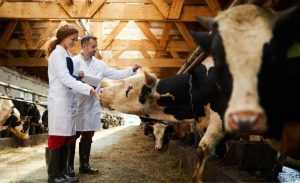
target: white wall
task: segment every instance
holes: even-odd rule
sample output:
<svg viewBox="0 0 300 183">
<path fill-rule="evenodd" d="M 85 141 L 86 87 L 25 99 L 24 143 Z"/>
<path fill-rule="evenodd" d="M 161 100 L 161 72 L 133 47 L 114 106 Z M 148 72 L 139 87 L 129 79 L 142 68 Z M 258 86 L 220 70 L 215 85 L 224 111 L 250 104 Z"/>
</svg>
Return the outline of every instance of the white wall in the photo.
<svg viewBox="0 0 300 183">
<path fill-rule="evenodd" d="M 48 95 L 48 87 L 49 89 L 48 83 L 45 82 L 37 78 L 36 78 L 22 74 L 8 68 L 0 66 L 0 81 L 9 84 L 13 85 L 30 90 L 43 94 Z M 32 100 L 32 96 L 31 94 L 27 94 L 21 91 L 19 91 L 12 89 L 7 89 L 7 94 L 3 86 L 0 86 L 0 92 L 6 95 L 16 97 L 22 97 L 26 99 L 27 100 Z M 37 101 L 46 102 L 47 99 L 44 97 L 37 97 L 36 99 Z"/>
</svg>

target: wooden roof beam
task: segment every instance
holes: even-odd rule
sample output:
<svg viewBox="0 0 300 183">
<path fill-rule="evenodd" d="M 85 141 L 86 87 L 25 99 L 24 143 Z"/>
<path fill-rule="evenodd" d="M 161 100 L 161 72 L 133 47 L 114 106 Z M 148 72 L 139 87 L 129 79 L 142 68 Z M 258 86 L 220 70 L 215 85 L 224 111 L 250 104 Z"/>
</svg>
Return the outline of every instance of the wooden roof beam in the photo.
<svg viewBox="0 0 300 183">
<path fill-rule="evenodd" d="M 118 24 L 106 38 L 102 45 L 100 45 L 100 49 L 105 49 L 110 45 L 113 40 L 120 32 L 127 24 L 129 22 L 125 21 L 120 21 Z"/>
<path fill-rule="evenodd" d="M 173 0 L 169 13 L 168 18 L 171 19 L 179 19 L 180 17 L 180 16 L 182 9 L 184 1 L 185 0 Z"/>
<path fill-rule="evenodd" d="M 161 39 L 160 38 L 159 50 L 165 50 L 167 46 L 167 43 L 169 39 L 170 31 L 172 28 L 172 23 L 168 22 L 167 21 L 164 25 L 164 27 Z"/>
<path fill-rule="evenodd" d="M 104 49 L 101 48 L 101 50 L 114 51 L 123 51 L 121 50 L 130 51 L 156 51 L 157 49 L 156 45 L 154 45 L 151 41 L 147 40 L 121 40 L 115 39 Z M 169 40 L 167 44 L 165 52 L 166 51 L 174 51 L 187 52 L 191 51 L 190 47 L 188 45 L 185 41 L 175 40 Z M 26 42 L 21 40 L 15 39 L 11 39 L 5 49 L 10 50 L 25 50 L 30 49 L 26 46 Z M 74 49 L 78 49 L 79 50 L 81 49 L 79 41 Z M 40 48 L 41 50 L 45 49 L 45 43 L 44 46 Z M 101 45 L 98 46 L 101 47 Z"/>
<path fill-rule="evenodd" d="M 149 28 L 149 24 L 146 22 L 142 22 L 136 21 L 135 23 L 144 34 L 144 35 L 158 47 L 159 45 L 158 41 L 154 35 L 150 30 Z"/>
<path fill-rule="evenodd" d="M 171 67 L 176 68 L 181 67 L 184 63 L 184 59 L 112 59 L 109 61 L 105 63 L 109 64 L 110 66 L 117 67 L 126 67 L 134 65 L 135 63 L 139 63 L 140 64 L 144 67 Z M 48 64 L 48 63 L 46 58 L 35 58 L 31 57 L 25 58 L 18 58 L 15 57 L 11 58 L 1 58 L 0 61 L 0 66 L 13 67 L 41 67 L 45 66 L 45 68 Z"/>
<path fill-rule="evenodd" d="M 170 9 L 170 8 L 166 1 L 164 0 L 152 0 L 153 3 L 156 7 L 161 13 L 165 18 L 168 18 L 169 13 Z"/>
<path fill-rule="evenodd" d="M 25 37 L 26 43 L 29 49 L 34 49 L 36 47 L 33 41 L 32 36 L 32 32 L 30 26 L 29 21 L 25 20 L 26 21 L 22 21 L 20 22 L 21 24 L 22 29 Z"/>
<path fill-rule="evenodd" d="M 218 11 L 222 10 L 221 9 L 221 6 L 219 2 L 217 1 L 219 0 L 205 0 L 205 1 L 207 4 L 210 10 L 211 10 L 214 15 L 217 15 Z"/>
<path fill-rule="evenodd" d="M 38 49 L 40 49 L 46 42 L 50 36 L 53 31 L 59 26 L 60 22 L 61 21 L 51 21 L 50 23 L 49 21 L 48 27 L 40 36 L 37 42 L 36 47 Z"/>
<path fill-rule="evenodd" d="M 186 42 L 189 46 L 191 49 L 192 50 L 196 48 L 196 45 L 189 31 L 185 25 L 184 23 L 179 22 L 175 22 L 176 25 L 178 29 L 182 35 Z"/>
<path fill-rule="evenodd" d="M 129 20 L 152 21 L 160 21 L 167 20 L 167 18 L 163 16 L 154 4 L 137 4 L 115 3 L 104 3 L 101 8 L 96 11 L 93 16 L 89 17 L 82 17 L 83 18 L 92 19 L 100 21 L 107 20 Z M 72 17 L 62 8 L 60 4 L 56 3 L 50 3 L 28 2 L 4 2 L 0 8 L 0 18 L 23 19 L 77 19 L 81 17 Z M 214 16 L 211 12 L 208 7 L 202 6 L 183 6 L 182 9 L 179 21 L 191 21 L 196 22 L 195 15 L 208 16 Z"/>
<path fill-rule="evenodd" d="M 4 32 L 1 37 L 0 42 L 0 48 L 5 48 L 9 42 L 11 35 L 13 32 L 18 22 L 19 21 L 13 20 L 11 21 L 10 21 L 4 31 Z"/>
</svg>

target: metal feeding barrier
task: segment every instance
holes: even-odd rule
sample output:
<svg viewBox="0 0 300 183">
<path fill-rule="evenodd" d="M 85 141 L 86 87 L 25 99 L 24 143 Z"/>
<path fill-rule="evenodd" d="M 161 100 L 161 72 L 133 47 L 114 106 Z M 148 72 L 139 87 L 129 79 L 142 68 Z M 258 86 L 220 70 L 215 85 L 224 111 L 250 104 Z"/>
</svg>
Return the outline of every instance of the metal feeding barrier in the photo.
<svg viewBox="0 0 300 183">
<path fill-rule="evenodd" d="M 30 103 L 43 106 L 43 107 L 47 107 L 47 105 L 40 102 L 36 101 L 36 96 L 43 97 L 47 98 L 47 95 L 40 93 L 36 92 L 26 89 L 13 85 L 2 82 L 0 82 L 0 86 L 3 86 L 5 90 L 8 88 L 20 91 L 24 91 L 23 92 L 32 94 L 32 100 L 34 101 L 29 101 L 21 99 L 15 98 L 4 96 L 0 96 L 1 99 L 17 101 L 21 101 L 23 102 Z"/>
</svg>

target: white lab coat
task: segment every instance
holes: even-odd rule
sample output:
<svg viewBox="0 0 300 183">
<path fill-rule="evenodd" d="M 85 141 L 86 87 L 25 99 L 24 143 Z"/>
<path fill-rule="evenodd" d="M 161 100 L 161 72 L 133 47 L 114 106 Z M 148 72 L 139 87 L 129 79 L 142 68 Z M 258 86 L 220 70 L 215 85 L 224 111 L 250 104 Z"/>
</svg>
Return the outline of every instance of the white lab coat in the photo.
<svg viewBox="0 0 300 183">
<path fill-rule="evenodd" d="M 48 61 L 49 92 L 48 95 L 48 115 L 49 135 L 66 136 L 70 136 L 75 135 L 76 131 L 75 128 L 76 120 L 75 116 L 76 108 L 76 91 L 81 93 L 85 95 L 90 95 L 90 91 L 92 87 L 79 81 L 77 81 L 69 74 L 69 70 L 67 69 L 66 58 L 69 56 L 66 50 L 62 46 L 58 45 L 56 47 L 50 55 Z"/>
<path fill-rule="evenodd" d="M 94 97 L 84 95 L 77 93 L 77 107 L 76 120 L 77 118 L 76 129 L 78 131 L 95 131 L 101 129 L 100 114 L 100 102 Z M 78 53 L 78 55 L 72 58 L 74 65 L 74 73 L 76 67 L 83 71 L 85 75 L 91 75 L 99 78 L 99 84 L 96 89 L 97 93 L 101 86 L 101 82 L 104 77 L 108 79 L 112 79 L 116 80 L 126 78 L 136 73 L 132 71 L 132 67 L 122 70 L 117 70 L 110 67 L 102 61 L 92 57 L 89 67 L 84 60 L 82 55 Z M 77 65 L 80 64 L 80 66 Z"/>
</svg>

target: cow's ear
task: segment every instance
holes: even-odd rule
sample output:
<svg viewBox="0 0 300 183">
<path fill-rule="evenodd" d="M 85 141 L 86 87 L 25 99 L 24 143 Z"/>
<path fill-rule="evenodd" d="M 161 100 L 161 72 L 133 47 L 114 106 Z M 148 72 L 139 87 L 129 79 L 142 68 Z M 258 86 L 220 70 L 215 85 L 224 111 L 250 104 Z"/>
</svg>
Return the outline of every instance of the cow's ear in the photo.
<svg viewBox="0 0 300 183">
<path fill-rule="evenodd" d="M 151 87 L 156 83 L 156 77 L 152 75 L 145 71 L 144 72 L 145 78 L 145 82 L 146 86 Z"/>
<path fill-rule="evenodd" d="M 191 31 L 191 33 L 193 37 L 196 42 L 201 48 L 204 52 L 209 53 L 210 53 L 211 46 L 212 42 L 212 35 L 208 33 L 204 32 L 199 32 Z"/>
</svg>

